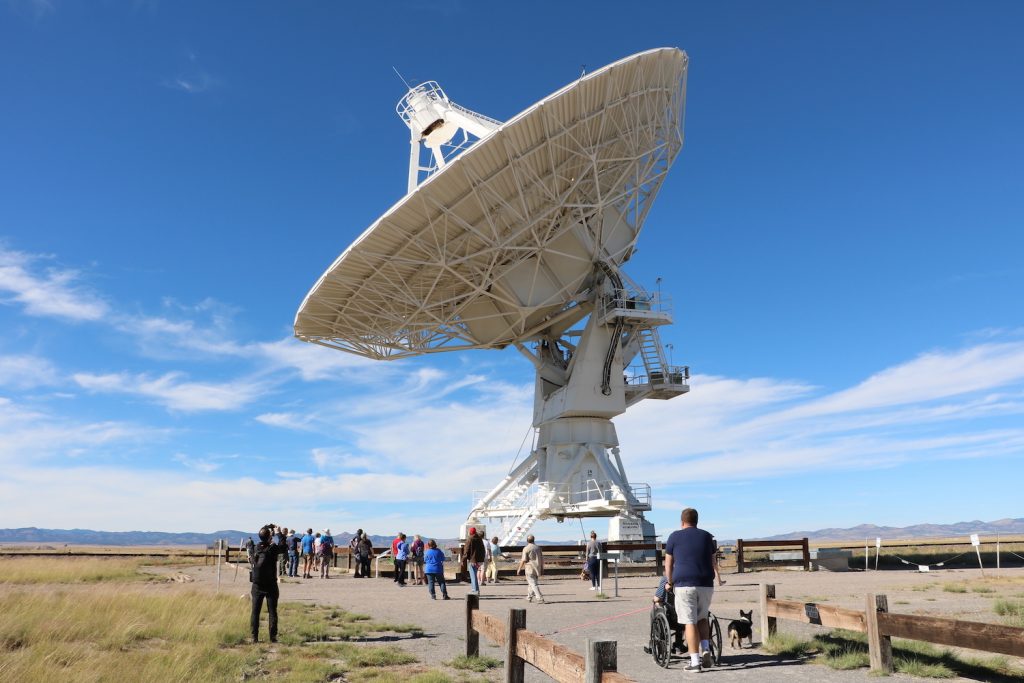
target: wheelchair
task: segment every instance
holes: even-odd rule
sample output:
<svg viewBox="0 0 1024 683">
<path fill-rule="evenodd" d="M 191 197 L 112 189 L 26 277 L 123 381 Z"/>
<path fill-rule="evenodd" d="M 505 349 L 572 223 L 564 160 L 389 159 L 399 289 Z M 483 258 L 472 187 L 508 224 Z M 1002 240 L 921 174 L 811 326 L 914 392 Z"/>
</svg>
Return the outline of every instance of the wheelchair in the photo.
<svg viewBox="0 0 1024 683">
<path fill-rule="evenodd" d="M 674 609 L 669 602 L 668 604 L 657 604 L 652 607 L 650 622 L 650 636 L 648 650 L 658 665 L 666 669 L 671 663 L 674 638 L 672 623 L 676 623 Z M 722 637 L 720 625 L 714 614 L 709 612 L 708 616 L 709 634 L 709 645 L 712 661 L 715 666 L 721 665 Z"/>
</svg>

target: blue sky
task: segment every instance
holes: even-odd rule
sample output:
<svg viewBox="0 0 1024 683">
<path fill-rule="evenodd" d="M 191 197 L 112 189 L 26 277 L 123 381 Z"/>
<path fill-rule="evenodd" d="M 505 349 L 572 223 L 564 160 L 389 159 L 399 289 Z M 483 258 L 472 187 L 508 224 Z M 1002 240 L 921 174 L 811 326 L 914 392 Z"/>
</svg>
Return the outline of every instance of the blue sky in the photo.
<svg viewBox="0 0 1024 683">
<path fill-rule="evenodd" d="M 213 531 L 265 523 L 452 536 L 468 510 L 472 490 L 490 488 L 508 470 L 530 425 L 533 369 L 513 349 L 378 363 L 291 340 L 291 322 L 303 295 L 339 253 L 405 192 L 408 134 L 393 108 L 405 91 L 392 66 L 411 81 L 436 79 L 458 103 L 504 121 L 588 70 L 651 47 L 679 46 L 690 54 L 685 146 L 654 205 L 628 273 L 651 288 L 658 276 L 675 303 L 676 323 L 662 333 L 676 361 L 693 367 L 692 392 L 671 402 L 643 402 L 616 421 L 630 479 L 653 484 L 655 523 L 666 532 L 677 525 L 679 507 L 692 504 L 721 539 L 865 523 L 898 525 L 1024 516 L 1019 500 L 1024 448 L 1024 141 L 1023 8 L 1019 3 L 654 3 L 624 15 L 621 3 L 519 3 L 513 12 L 455 0 L 381 3 L 74 2 L 9 0 L 0 5 L 0 506 L 5 526 Z M 547 538 L 574 538 L 580 526 L 552 524 L 539 532 Z"/>
</svg>

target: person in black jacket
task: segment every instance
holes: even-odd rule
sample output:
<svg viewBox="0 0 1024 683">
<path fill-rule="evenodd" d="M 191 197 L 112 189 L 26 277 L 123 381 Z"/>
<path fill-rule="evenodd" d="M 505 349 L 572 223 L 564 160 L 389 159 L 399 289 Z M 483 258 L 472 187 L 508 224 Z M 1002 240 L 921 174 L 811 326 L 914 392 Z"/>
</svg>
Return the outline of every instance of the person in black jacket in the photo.
<svg viewBox="0 0 1024 683">
<path fill-rule="evenodd" d="M 277 642 L 278 621 L 277 608 L 279 592 L 277 580 L 277 557 L 287 552 L 285 540 L 282 529 L 270 523 L 259 530 L 260 541 L 252 549 L 250 561 L 252 569 L 250 579 L 252 583 L 251 594 L 251 631 L 253 643 L 258 642 L 260 615 L 264 598 L 268 604 L 269 637 L 271 642 Z"/>
</svg>

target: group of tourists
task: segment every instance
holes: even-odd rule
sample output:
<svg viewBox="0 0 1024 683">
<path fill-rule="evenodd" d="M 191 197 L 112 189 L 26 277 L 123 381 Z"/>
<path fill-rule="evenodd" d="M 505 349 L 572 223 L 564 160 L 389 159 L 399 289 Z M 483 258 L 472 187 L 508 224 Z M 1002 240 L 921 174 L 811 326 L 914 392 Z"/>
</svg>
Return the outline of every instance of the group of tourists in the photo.
<svg viewBox="0 0 1024 683">
<path fill-rule="evenodd" d="M 399 532 L 393 540 L 391 546 L 395 569 L 393 580 L 400 587 L 406 586 L 410 573 L 412 585 L 426 585 L 431 599 L 437 599 L 437 591 L 439 588 L 443 600 L 450 600 L 444 573 L 445 554 L 439 549 L 435 540 L 431 539 L 425 542 L 419 534 L 415 535 L 411 543 L 405 533 Z"/>
<path fill-rule="evenodd" d="M 316 574 L 325 579 L 330 578 L 330 568 L 336 552 L 336 545 L 329 528 L 314 533 L 313 528 L 308 528 L 304 534 L 297 530 L 284 527 L 274 527 L 276 531 L 273 538 L 274 543 L 283 545 L 286 551 L 277 557 L 277 576 L 299 577 L 299 566 L 301 561 L 303 579 L 311 579 Z"/>
<path fill-rule="evenodd" d="M 459 555 L 460 563 L 466 567 L 470 577 L 471 587 L 471 592 L 478 594 L 482 585 L 486 585 L 489 581 L 493 583 L 498 583 L 498 561 L 505 557 L 499 545 L 499 540 L 497 536 L 492 537 L 490 541 L 486 540 L 485 533 L 475 527 L 470 527 L 465 541 L 461 546 Z"/>
<path fill-rule="evenodd" d="M 688 507 L 681 513 L 681 527 L 668 537 L 665 547 L 665 573 L 655 595 L 655 601 L 673 606 L 673 628 L 679 627 L 675 645 L 680 649 L 686 647 L 690 660 L 685 670 L 698 671 L 710 665 L 708 616 L 715 583 L 723 584 L 717 561 L 717 545 L 711 534 L 697 527 L 698 512 Z M 302 559 L 302 578 L 312 578 L 315 571 L 326 579 L 335 553 L 335 541 L 328 528 L 315 534 L 310 527 L 300 536 L 298 531 L 270 524 L 259 529 L 259 543 L 247 543 L 252 589 L 251 629 L 254 643 L 258 640 L 259 615 L 265 600 L 268 607 L 270 641 L 277 641 L 278 576 L 298 577 L 299 563 Z M 411 539 L 399 532 L 390 545 L 394 561 L 394 582 L 400 586 L 425 585 L 431 599 L 437 599 L 438 589 L 443 600 L 449 600 L 444 568 L 445 556 L 433 538 L 426 541 L 418 534 Z M 498 580 L 498 561 L 505 557 L 495 536 L 488 542 L 483 531 L 471 526 L 457 558 L 468 570 L 472 594 L 479 594 L 482 586 Z M 538 582 L 544 573 L 544 556 L 533 535 L 528 535 L 516 572 L 526 576 L 528 602 L 546 603 Z M 355 562 L 354 578 L 369 578 L 374 549 L 369 536 L 359 529 L 348 545 Z M 596 591 L 600 545 L 593 530 L 585 551 L 587 567 L 592 583 L 591 589 Z"/>
</svg>

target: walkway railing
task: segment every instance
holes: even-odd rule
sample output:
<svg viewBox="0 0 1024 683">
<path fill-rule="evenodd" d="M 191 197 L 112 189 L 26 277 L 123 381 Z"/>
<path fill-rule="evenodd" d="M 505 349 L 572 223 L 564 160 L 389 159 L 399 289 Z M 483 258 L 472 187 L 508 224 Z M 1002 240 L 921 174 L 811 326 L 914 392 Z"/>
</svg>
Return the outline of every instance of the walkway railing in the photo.
<svg viewBox="0 0 1024 683">
<path fill-rule="evenodd" d="M 923 641 L 931 643 L 1024 657 L 1024 629 L 1002 625 L 917 615 L 889 613 L 886 595 L 867 594 L 865 611 L 852 610 L 823 604 L 781 600 L 775 599 L 775 585 L 762 584 L 760 597 L 761 631 L 763 640 L 776 633 L 778 618 L 834 628 L 840 628 L 867 634 L 870 666 L 873 671 L 890 673 L 894 670 L 891 641 L 892 637 Z"/>
<path fill-rule="evenodd" d="M 480 634 L 497 645 L 504 646 L 505 667 L 503 680 L 507 683 L 522 683 L 525 679 L 525 664 L 529 664 L 559 683 L 633 683 L 631 679 L 617 672 L 617 641 L 589 641 L 585 656 L 580 655 L 563 645 L 526 629 L 526 609 L 510 609 L 506 621 L 479 610 L 479 595 L 466 595 L 465 617 L 466 631 L 466 657 L 478 657 Z"/>
</svg>

